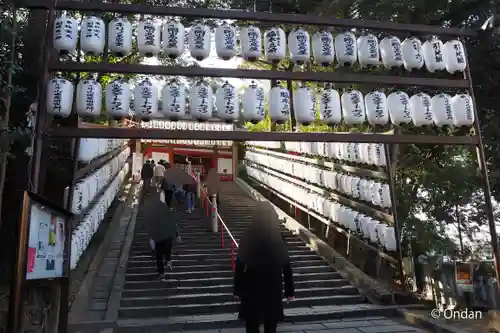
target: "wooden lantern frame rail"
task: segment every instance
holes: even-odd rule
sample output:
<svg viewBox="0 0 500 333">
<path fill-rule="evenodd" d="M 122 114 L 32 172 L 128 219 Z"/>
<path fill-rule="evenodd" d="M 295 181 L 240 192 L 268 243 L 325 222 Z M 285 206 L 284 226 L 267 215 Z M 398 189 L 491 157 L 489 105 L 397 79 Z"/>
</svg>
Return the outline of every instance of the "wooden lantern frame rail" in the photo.
<svg viewBox="0 0 500 333">
<path fill-rule="evenodd" d="M 48 15 L 45 23 L 46 31 L 43 41 L 42 66 L 39 85 L 40 89 L 34 143 L 34 153 L 32 175 L 35 191 L 38 189 L 42 144 L 45 137 L 76 138 L 75 153 L 79 145 L 79 138 L 178 139 L 204 140 L 338 142 L 368 143 L 373 142 L 385 144 L 392 208 L 397 206 L 394 188 L 394 166 L 391 161 L 393 157 L 389 150 L 399 144 L 476 145 L 478 156 L 478 163 L 483 177 L 486 208 L 495 259 L 498 264 L 500 260 L 494 217 L 480 125 L 468 66 L 463 79 L 457 79 L 450 76 L 450 79 L 388 76 L 371 74 L 345 73 L 281 72 L 277 71 L 229 69 L 199 68 L 98 63 L 83 63 L 61 62 L 50 58 L 55 11 L 62 10 L 88 12 L 105 12 L 129 14 L 147 14 L 159 16 L 175 16 L 195 18 L 212 18 L 310 26 L 334 27 L 347 29 L 356 28 L 377 31 L 399 32 L 419 36 L 437 35 L 441 36 L 482 38 L 479 30 L 376 21 L 372 20 L 341 19 L 325 16 L 268 13 L 236 10 L 220 10 L 197 8 L 168 7 L 139 4 L 104 3 L 100 0 L 90 2 L 42 0 L 12 0 L 8 2 L 16 8 L 36 9 L 46 11 Z M 49 73 L 54 71 L 104 73 L 129 73 L 134 74 L 248 78 L 273 80 L 282 79 L 286 80 L 370 84 L 392 86 L 450 88 L 467 90 L 472 97 L 475 117 L 474 127 L 476 136 L 411 135 L 370 133 L 296 133 L 288 132 L 204 131 L 173 131 L 142 128 L 78 128 L 77 124 L 73 127 L 58 127 L 48 130 L 44 126 L 47 115 L 46 96 Z M 69 271 L 66 279 L 61 279 L 61 291 L 59 299 L 58 332 L 63 333 L 68 332 L 68 310 Z M 22 323 L 23 299 L 12 294 L 8 322 L 8 330 L 12 333 L 22 333 Z M 20 288 L 24 283 L 24 275 L 20 274 L 26 266 L 26 258 L 19 255 L 16 259 L 16 271 L 12 278 Z M 393 210 L 395 232 L 399 255 L 401 256 L 397 211 Z M 69 260 L 71 248 L 69 243 L 65 241 L 65 259 Z M 72 187 L 75 182 L 75 176 L 82 173 L 74 162 Z M 19 242 L 26 237 L 28 230 L 20 230 L 17 236 Z M 500 265 L 496 264 L 497 279 L 500 279 Z M 400 271 L 402 276 L 401 258 L 398 258 Z M 19 243 L 20 248 L 26 244 Z"/>
</svg>

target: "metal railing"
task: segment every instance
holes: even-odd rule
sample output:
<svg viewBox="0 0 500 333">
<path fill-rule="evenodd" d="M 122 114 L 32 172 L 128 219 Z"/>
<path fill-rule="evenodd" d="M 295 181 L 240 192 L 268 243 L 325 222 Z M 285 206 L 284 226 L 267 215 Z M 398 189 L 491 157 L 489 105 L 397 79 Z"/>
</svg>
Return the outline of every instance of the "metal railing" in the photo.
<svg viewBox="0 0 500 333">
<path fill-rule="evenodd" d="M 231 263 L 232 271 L 236 270 L 235 269 L 235 249 L 240 247 L 237 241 L 234 237 L 218 212 L 217 204 L 216 195 L 213 195 L 211 199 L 206 188 L 202 184 L 200 180 L 198 175 L 196 175 L 192 172 L 189 173 L 196 181 L 198 188 L 199 199 L 200 199 L 203 210 L 204 208 L 207 219 L 212 219 L 212 224 L 211 229 L 214 233 L 219 231 L 217 229 L 219 222 L 221 226 L 220 230 L 221 244 L 221 248 L 225 248 L 224 236 L 224 230 L 231 239 Z"/>
</svg>

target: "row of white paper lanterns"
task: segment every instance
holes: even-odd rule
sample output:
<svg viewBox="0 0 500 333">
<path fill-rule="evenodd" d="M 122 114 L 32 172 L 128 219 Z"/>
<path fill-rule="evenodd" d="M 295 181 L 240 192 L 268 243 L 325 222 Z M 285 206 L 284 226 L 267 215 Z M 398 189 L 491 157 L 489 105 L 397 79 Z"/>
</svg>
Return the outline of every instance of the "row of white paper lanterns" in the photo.
<svg viewBox="0 0 500 333">
<path fill-rule="evenodd" d="M 300 87 L 294 90 L 293 104 L 296 120 L 301 124 L 308 125 L 316 120 L 317 106 L 318 101 L 320 118 L 329 125 L 339 124 L 342 120 L 349 125 L 359 125 L 367 121 L 373 125 L 385 125 L 390 121 L 396 125 L 412 123 L 416 126 L 434 125 L 443 126 L 447 125 L 464 126 L 471 126 L 475 120 L 472 98 L 466 94 L 458 94 L 453 97 L 443 93 L 431 97 L 424 93 L 418 93 L 410 97 L 402 91 L 396 91 L 387 96 L 383 92 L 375 91 L 364 95 L 356 90 L 345 91 L 341 96 L 335 89 L 324 88 L 318 99 L 311 87 Z M 132 93 L 130 84 L 117 79 L 106 86 L 105 101 L 107 113 L 114 118 L 128 117 L 130 112 L 130 103 L 133 94 L 135 117 L 145 120 L 156 118 L 159 112 L 159 98 L 158 89 L 148 78 L 136 85 Z M 70 81 L 60 78 L 56 78 L 49 81 L 47 89 L 47 111 L 55 116 L 66 118 L 71 114 L 73 98 L 73 85 Z M 97 117 L 101 114 L 102 98 L 101 84 L 93 80 L 82 80 L 77 84 L 76 105 L 76 113 L 81 116 Z M 161 93 L 162 99 L 161 113 L 168 119 L 177 120 L 186 116 L 186 87 L 176 79 L 164 85 Z M 212 118 L 214 113 L 213 106 L 214 95 L 211 86 L 200 81 L 190 91 L 189 111 L 192 118 L 202 121 Z M 236 87 L 226 82 L 215 92 L 215 105 L 217 109 L 217 117 L 228 122 L 238 121 L 240 114 L 240 101 Z M 242 115 L 244 119 L 255 123 L 265 119 L 265 93 L 263 88 L 255 84 L 251 84 L 245 89 L 242 97 L 243 111 Z M 290 119 L 291 109 L 290 91 L 279 84 L 270 90 L 268 110 L 271 120 L 278 123 L 282 123 Z"/>
<path fill-rule="evenodd" d="M 71 241 L 71 247 L 70 268 L 75 269 L 79 261 L 89 244 L 93 236 L 97 231 L 106 214 L 106 213 L 113 202 L 121 187 L 130 168 L 129 164 L 125 164 L 118 174 L 103 194 L 88 213 L 83 218 L 73 231 Z"/>
<path fill-rule="evenodd" d="M 78 161 L 85 163 L 88 163 L 95 159 L 104 155 L 126 144 L 127 140 L 123 139 L 106 139 L 84 138 L 80 138 L 80 144 L 78 154 Z"/>
<path fill-rule="evenodd" d="M 308 208 L 329 220 L 334 222 L 370 241 L 385 247 L 389 251 L 396 251 L 396 241 L 394 228 L 386 225 L 386 224 L 333 201 L 324 198 L 319 194 L 310 191 L 288 182 L 282 180 L 267 173 L 247 165 L 247 174 L 251 177 L 271 188 Z"/>
<path fill-rule="evenodd" d="M 127 160 L 130 154 L 130 148 L 126 148 L 119 154 L 100 168 L 92 173 L 77 181 L 73 189 L 73 200 L 71 210 L 72 213 L 77 215 L 83 212 L 92 202 L 96 196 L 116 175 L 123 167 Z"/>
<path fill-rule="evenodd" d="M 390 68 L 403 66 L 408 70 L 419 69 L 425 66 L 428 71 L 433 72 L 445 69 L 451 73 L 463 71 L 466 67 L 466 56 L 463 44 L 458 40 L 452 40 L 444 43 L 435 36 L 423 43 L 415 38 L 408 38 L 403 41 L 394 36 L 387 37 L 380 41 L 374 34 L 366 34 L 357 38 L 352 32 L 344 32 L 334 37 L 328 30 L 320 30 L 311 37 L 307 31 L 301 28 L 292 31 L 287 38 L 284 30 L 277 26 L 264 31 L 264 54 L 268 61 L 279 62 L 287 56 L 287 43 L 291 61 L 299 65 L 310 61 L 311 54 L 316 63 L 327 66 L 336 61 L 342 65 L 353 65 L 359 60 L 361 67 L 377 66 L 382 62 L 385 67 Z M 181 23 L 173 21 L 161 25 L 149 19 L 140 21 L 136 29 L 138 51 L 142 55 L 149 57 L 156 56 L 163 50 L 164 54 L 172 58 L 178 57 L 184 52 L 186 29 Z M 100 55 L 104 52 L 106 31 L 104 20 L 93 16 L 83 19 L 80 31 L 80 43 L 83 51 L 91 55 Z M 119 56 L 126 56 L 132 52 L 133 29 L 131 23 L 126 18 L 117 18 L 108 23 L 108 47 L 112 54 Z M 54 47 L 62 53 L 72 53 L 77 49 L 78 29 L 78 21 L 63 14 L 55 21 L 54 32 Z M 187 39 L 191 56 L 198 60 L 206 59 L 211 53 L 211 29 L 208 25 L 198 24 L 190 28 Z M 217 56 L 225 60 L 229 60 L 237 55 L 237 29 L 228 25 L 223 25 L 215 28 L 215 47 Z M 262 56 L 262 37 L 261 30 L 253 25 L 240 28 L 241 54 L 244 59 L 252 61 Z"/>
<path fill-rule="evenodd" d="M 307 165 L 303 163 L 264 154 L 257 152 L 247 151 L 246 158 L 251 161 L 284 173 L 292 177 L 296 177 L 312 184 L 319 185 L 324 187 L 370 203 L 376 206 L 387 208 L 391 207 L 390 189 L 388 185 L 370 179 L 366 179 L 355 176 L 345 175 L 329 170 L 325 170 L 313 165 Z"/>
</svg>

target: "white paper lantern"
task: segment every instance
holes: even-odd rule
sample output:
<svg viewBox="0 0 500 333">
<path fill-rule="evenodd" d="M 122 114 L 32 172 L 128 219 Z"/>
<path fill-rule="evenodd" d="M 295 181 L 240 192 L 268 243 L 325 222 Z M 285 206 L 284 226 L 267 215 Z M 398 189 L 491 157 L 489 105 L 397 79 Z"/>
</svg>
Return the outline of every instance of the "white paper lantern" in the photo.
<svg viewBox="0 0 500 333">
<path fill-rule="evenodd" d="M 118 79 L 109 83 L 106 87 L 105 97 L 106 111 L 112 118 L 117 120 L 129 116 L 131 96 L 132 94 L 130 84 L 120 79 Z"/>
<path fill-rule="evenodd" d="M 53 42 L 53 47 L 62 55 L 66 54 L 70 54 L 76 51 L 78 38 L 78 22 L 73 18 L 64 14 L 59 17 L 55 19 L 54 23 Z"/>
<path fill-rule="evenodd" d="M 232 123 L 238 120 L 239 116 L 239 112 L 240 104 L 237 91 L 235 87 L 226 81 L 221 87 L 216 90 L 216 96 L 217 116 L 221 119 L 228 123 Z"/>
<path fill-rule="evenodd" d="M 125 18 L 116 18 L 109 22 L 108 27 L 108 47 L 111 54 L 117 57 L 123 57 L 129 55 L 132 51 L 132 26 L 130 22 Z"/>
<path fill-rule="evenodd" d="M 290 117 L 291 106 L 290 99 L 290 92 L 285 88 L 278 84 L 272 88 L 269 95 L 269 114 L 271 121 L 276 123 L 281 124 L 285 123 Z"/>
<path fill-rule="evenodd" d="M 446 70 L 450 73 L 453 74 L 457 72 L 463 72 L 467 65 L 467 61 L 464 47 L 461 41 L 457 40 L 452 40 L 444 43 L 444 50 Z"/>
<path fill-rule="evenodd" d="M 162 31 L 163 47 L 163 51 L 166 56 L 172 59 L 179 57 L 184 52 L 185 42 L 185 28 L 183 24 L 175 21 L 171 21 L 163 25 Z"/>
<path fill-rule="evenodd" d="M 434 36 L 432 39 L 425 42 L 423 46 L 423 52 L 426 68 L 430 72 L 440 71 L 445 69 L 446 67 L 444 50 L 444 46 L 441 40 Z"/>
<path fill-rule="evenodd" d="M 372 163 L 377 166 L 385 166 L 386 164 L 386 157 L 385 152 L 384 145 L 379 143 L 371 143 L 373 144 L 368 144 L 372 146 L 371 152 L 372 150 Z"/>
<path fill-rule="evenodd" d="M 102 92 L 100 83 L 94 80 L 83 80 L 78 83 L 76 91 L 76 111 L 79 116 L 84 116 L 96 118 L 100 115 L 102 102 Z"/>
<path fill-rule="evenodd" d="M 319 102 L 319 107 L 320 119 L 329 125 L 339 124 L 342 119 L 342 112 L 340 99 L 340 95 L 335 89 L 331 88 L 331 85 L 326 85 L 325 89 L 323 89 L 320 95 Z"/>
<path fill-rule="evenodd" d="M 367 216 L 365 216 L 361 219 L 362 233 L 363 238 L 368 239 L 370 238 L 369 229 L 370 224 L 373 224 L 375 221 L 371 218 Z"/>
<path fill-rule="evenodd" d="M 443 93 L 436 95 L 431 98 L 431 108 L 433 120 L 436 126 L 440 127 L 442 126 L 449 125 L 453 125 L 453 119 L 451 107 L 451 96 L 447 94 Z"/>
<path fill-rule="evenodd" d="M 211 45 L 211 34 L 210 27 L 206 25 L 198 24 L 190 28 L 188 39 L 189 43 L 189 49 L 192 57 L 199 61 L 206 59 L 210 55 Z"/>
<path fill-rule="evenodd" d="M 274 27 L 267 30 L 264 35 L 264 44 L 265 56 L 266 60 L 274 63 L 278 63 L 286 57 L 286 35 L 283 29 L 278 27 Z"/>
<path fill-rule="evenodd" d="M 148 121 L 152 119 L 154 115 L 158 113 L 158 91 L 157 89 L 148 78 L 144 79 L 144 80 L 137 84 L 134 90 L 134 105 L 135 117 L 144 121 Z"/>
<path fill-rule="evenodd" d="M 389 185 L 385 184 L 384 183 L 381 187 L 381 192 L 379 193 L 380 197 L 381 206 L 385 208 L 389 208 L 392 207 L 390 191 Z"/>
<path fill-rule="evenodd" d="M 79 147 L 78 152 L 78 161 L 85 163 L 89 163 L 90 162 L 96 157 L 97 157 L 98 147 L 98 139 L 85 138 L 81 138 Z"/>
<path fill-rule="evenodd" d="M 191 116 L 199 121 L 206 121 L 212 117 L 213 109 L 213 92 L 212 87 L 202 81 L 200 81 L 191 89 L 190 96 L 190 102 L 189 107 Z"/>
<path fill-rule="evenodd" d="M 410 109 L 409 96 L 405 92 L 397 91 L 390 94 L 387 98 L 387 104 L 388 110 L 392 124 L 397 126 L 401 124 L 406 124 L 412 122 Z"/>
<path fill-rule="evenodd" d="M 291 60 L 294 64 L 298 64 L 300 65 L 309 62 L 310 54 L 310 37 L 308 32 L 302 28 L 298 28 L 290 33 L 288 37 L 288 44 L 290 55 Z"/>
<path fill-rule="evenodd" d="M 384 237 L 384 233 L 388 225 L 381 223 L 377 225 L 375 229 L 376 237 L 376 243 L 381 246 L 384 246 L 385 244 Z"/>
<path fill-rule="evenodd" d="M 475 119 L 475 115 L 473 102 L 471 96 L 466 94 L 458 94 L 453 97 L 451 101 L 451 107 L 453 119 L 453 124 L 458 127 L 463 126 L 473 126 Z"/>
<path fill-rule="evenodd" d="M 361 36 L 357 39 L 357 45 L 358 57 L 359 63 L 362 68 L 365 67 L 377 66 L 380 62 L 380 58 L 379 45 L 377 37 L 372 34 L 369 34 Z"/>
<path fill-rule="evenodd" d="M 316 120 L 316 100 L 315 95 L 311 88 L 307 87 L 300 87 L 295 90 L 294 94 L 293 103 L 295 115 L 297 122 L 303 125 L 308 125 L 312 123 Z"/>
<path fill-rule="evenodd" d="M 88 55 L 93 56 L 97 56 L 103 53 L 105 42 L 105 25 L 103 21 L 99 18 L 92 16 L 83 19 L 81 24 L 80 37 L 80 42 L 81 50 Z"/>
<path fill-rule="evenodd" d="M 387 101 L 386 96 L 383 92 L 375 91 L 369 93 L 365 95 L 365 105 L 366 115 L 368 122 L 372 125 L 384 125 L 389 122 L 389 118 L 387 106 Z"/>
<path fill-rule="evenodd" d="M 69 81 L 65 79 L 61 78 L 56 78 L 49 80 L 47 87 L 47 103 L 46 105 L 48 113 L 55 117 L 62 118 L 68 117 L 71 113 L 73 100 L 74 88 L 73 84 Z"/>
<path fill-rule="evenodd" d="M 387 251 L 396 251 L 397 247 L 397 244 L 395 236 L 395 231 L 394 227 L 386 227 L 384 231 L 383 232 L 384 245 Z"/>
<path fill-rule="evenodd" d="M 372 219 L 372 220 L 368 227 L 369 231 L 369 238 L 372 243 L 377 243 L 377 234 L 376 229 L 380 222 Z"/>
<path fill-rule="evenodd" d="M 343 93 L 341 97 L 342 111 L 343 118 L 345 123 L 349 125 L 361 124 L 366 120 L 365 111 L 365 105 L 363 96 L 360 91 L 355 90 L 351 90 Z"/>
<path fill-rule="evenodd" d="M 325 30 L 321 30 L 313 35 L 312 40 L 312 45 L 314 61 L 318 64 L 322 66 L 328 66 L 334 62 L 335 53 L 333 36 L 329 31 Z"/>
<path fill-rule="evenodd" d="M 240 29 L 240 34 L 241 50 L 242 58 L 247 61 L 255 61 L 260 58 L 262 51 L 262 45 L 261 32 L 259 28 L 255 26 L 247 26 Z"/>
<path fill-rule="evenodd" d="M 247 87 L 244 91 L 242 100 L 243 106 L 243 113 L 244 119 L 253 123 L 257 123 L 265 118 L 265 114 L 264 103 L 265 96 L 264 89 L 256 85 L 254 81 L 252 81 L 252 84 Z"/>
<path fill-rule="evenodd" d="M 355 64 L 357 60 L 357 45 L 356 38 L 354 34 L 350 32 L 345 32 L 340 34 L 335 37 L 335 50 L 337 61 L 341 66 L 351 66 Z"/>
<path fill-rule="evenodd" d="M 403 62 L 404 66 L 406 70 L 410 71 L 416 69 L 421 69 L 424 64 L 424 60 L 423 49 L 422 44 L 420 40 L 416 38 L 407 38 L 402 42 Z"/>
<path fill-rule="evenodd" d="M 216 52 L 218 57 L 224 60 L 228 60 L 236 56 L 236 33 L 234 28 L 227 25 L 216 27 L 215 32 L 215 36 Z M 260 40 L 260 34 L 259 37 Z"/>
<path fill-rule="evenodd" d="M 179 80 L 175 79 L 169 82 L 163 87 L 162 92 L 162 108 L 161 112 L 166 118 L 174 121 L 182 119 L 185 115 L 186 111 L 186 98 L 185 94 L 186 88 Z"/>
<path fill-rule="evenodd" d="M 431 99 L 430 96 L 424 93 L 419 93 L 414 95 L 410 98 L 410 107 L 412 120 L 414 125 L 418 127 L 418 126 L 431 125 L 433 124 Z"/>
<path fill-rule="evenodd" d="M 383 39 L 380 43 L 380 52 L 382 60 L 384 67 L 389 68 L 399 67 L 403 65 L 403 56 L 402 45 L 401 41 L 398 37 L 392 36 L 391 37 L 387 37 Z"/>
<path fill-rule="evenodd" d="M 160 25 L 156 23 L 151 20 L 147 19 L 140 22 L 137 27 L 137 44 L 138 50 L 140 55 L 147 57 L 153 57 L 159 54 L 161 48 L 161 44 L 160 33 L 161 35 Z"/>
</svg>

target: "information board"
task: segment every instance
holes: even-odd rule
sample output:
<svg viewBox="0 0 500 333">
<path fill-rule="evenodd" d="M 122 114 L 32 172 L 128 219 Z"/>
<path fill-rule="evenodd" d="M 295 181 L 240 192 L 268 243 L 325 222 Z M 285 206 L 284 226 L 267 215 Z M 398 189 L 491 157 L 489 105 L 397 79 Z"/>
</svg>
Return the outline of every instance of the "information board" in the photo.
<svg viewBox="0 0 500 333">
<path fill-rule="evenodd" d="M 64 274 L 63 264 L 64 260 L 64 253 L 65 231 L 66 217 L 60 213 L 32 199 L 30 199 L 29 226 L 27 255 L 26 280 L 48 279 L 62 277 Z"/>
</svg>

